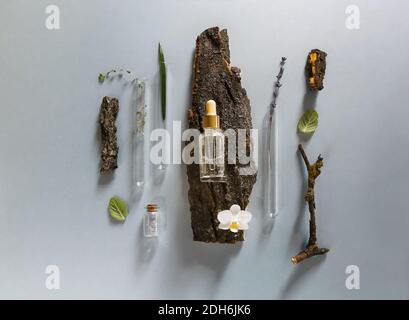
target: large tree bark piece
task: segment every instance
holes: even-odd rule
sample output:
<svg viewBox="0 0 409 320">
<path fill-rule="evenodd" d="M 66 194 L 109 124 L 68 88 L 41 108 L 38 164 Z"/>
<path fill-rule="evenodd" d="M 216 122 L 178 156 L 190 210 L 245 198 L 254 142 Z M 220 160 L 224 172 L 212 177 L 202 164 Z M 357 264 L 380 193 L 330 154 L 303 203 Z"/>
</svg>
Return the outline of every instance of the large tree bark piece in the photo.
<svg viewBox="0 0 409 320">
<path fill-rule="evenodd" d="M 101 131 L 102 148 L 101 153 L 101 162 L 100 173 L 103 174 L 112 170 L 116 169 L 118 167 L 117 163 L 118 153 L 119 148 L 118 147 L 116 134 L 117 130 L 115 123 L 119 109 L 119 104 L 118 99 L 105 96 L 102 101 L 100 111 L 99 120 Z"/>
<path fill-rule="evenodd" d="M 247 129 L 246 136 L 246 148 L 245 152 L 250 153 L 251 144 L 250 133 L 252 126 L 250 102 L 245 91 L 241 86 L 240 69 L 230 65 L 229 41 L 226 29 L 219 31 L 218 26 L 206 30 L 197 37 L 193 71 L 192 104 L 188 111 L 189 127 L 202 130 L 202 123 L 206 101 L 213 99 L 217 104 L 217 112 L 220 117 L 220 123 L 221 129 Z M 240 175 L 239 170 L 241 166 L 237 160 L 239 156 L 236 156 L 236 164 L 226 164 L 227 183 L 201 183 L 198 164 L 187 165 L 187 172 L 189 184 L 189 190 L 188 195 L 191 213 L 191 222 L 194 240 L 205 242 L 232 243 L 244 240 L 243 232 L 234 233 L 230 231 L 218 230 L 217 212 L 228 209 L 234 204 L 238 204 L 243 210 L 247 207 L 252 189 L 255 182 L 257 172 L 253 158 L 250 164 L 245 166 L 252 175 Z M 227 147 L 225 159 L 227 163 Z"/>
</svg>

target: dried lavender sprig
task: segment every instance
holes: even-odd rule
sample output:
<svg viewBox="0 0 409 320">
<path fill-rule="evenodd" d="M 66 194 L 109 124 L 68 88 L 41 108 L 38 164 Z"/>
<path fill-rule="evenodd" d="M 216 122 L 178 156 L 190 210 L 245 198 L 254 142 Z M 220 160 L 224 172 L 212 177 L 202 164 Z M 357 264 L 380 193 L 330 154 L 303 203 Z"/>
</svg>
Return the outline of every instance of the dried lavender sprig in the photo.
<svg viewBox="0 0 409 320">
<path fill-rule="evenodd" d="M 279 89 L 282 85 L 280 81 L 284 72 L 284 66 L 287 59 L 286 57 L 282 57 L 281 60 L 280 65 L 280 69 L 278 74 L 276 77 L 276 81 L 274 85 L 273 98 L 270 107 L 270 117 L 271 117 L 273 112 L 277 105 L 276 104 L 279 93 Z"/>
</svg>

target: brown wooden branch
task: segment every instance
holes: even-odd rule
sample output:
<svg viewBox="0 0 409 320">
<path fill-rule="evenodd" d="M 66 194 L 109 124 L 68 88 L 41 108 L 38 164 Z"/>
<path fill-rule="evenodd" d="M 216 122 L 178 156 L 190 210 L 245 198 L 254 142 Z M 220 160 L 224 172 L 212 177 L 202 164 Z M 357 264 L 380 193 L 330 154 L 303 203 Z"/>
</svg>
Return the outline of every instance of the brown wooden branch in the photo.
<svg viewBox="0 0 409 320">
<path fill-rule="evenodd" d="M 310 163 L 306 154 L 301 144 L 299 144 L 298 149 L 303 159 L 307 169 L 308 175 L 308 185 L 307 191 L 304 197 L 306 202 L 307 202 L 310 214 L 309 229 L 310 233 L 308 242 L 305 250 L 303 250 L 293 257 L 292 257 L 291 261 L 296 264 L 304 260 L 313 256 L 326 254 L 330 249 L 324 248 L 320 248 L 317 243 L 316 224 L 315 213 L 316 208 L 315 201 L 315 193 L 314 189 L 315 185 L 315 181 L 320 174 L 323 166 L 323 159 L 321 155 L 319 155 L 315 163 L 311 164 Z"/>
</svg>

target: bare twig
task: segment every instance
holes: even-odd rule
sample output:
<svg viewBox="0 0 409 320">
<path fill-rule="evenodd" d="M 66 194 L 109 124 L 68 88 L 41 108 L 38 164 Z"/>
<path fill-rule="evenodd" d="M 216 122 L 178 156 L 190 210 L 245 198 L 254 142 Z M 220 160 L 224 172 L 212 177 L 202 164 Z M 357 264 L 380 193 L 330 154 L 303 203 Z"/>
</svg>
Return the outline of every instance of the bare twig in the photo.
<svg viewBox="0 0 409 320">
<path fill-rule="evenodd" d="M 304 197 L 306 202 L 307 202 L 310 214 L 310 220 L 309 224 L 310 234 L 308 243 L 305 250 L 301 251 L 291 259 L 294 264 L 296 264 L 304 260 L 313 256 L 326 254 L 330 250 L 326 248 L 320 248 L 317 243 L 316 227 L 315 212 L 316 208 L 315 203 L 315 194 L 314 189 L 315 185 L 315 181 L 320 174 L 323 163 L 323 159 L 321 155 L 319 155 L 315 163 L 311 164 L 310 163 L 301 143 L 298 147 L 298 149 L 301 154 L 307 169 L 308 173 L 308 186 L 307 191 Z"/>
</svg>

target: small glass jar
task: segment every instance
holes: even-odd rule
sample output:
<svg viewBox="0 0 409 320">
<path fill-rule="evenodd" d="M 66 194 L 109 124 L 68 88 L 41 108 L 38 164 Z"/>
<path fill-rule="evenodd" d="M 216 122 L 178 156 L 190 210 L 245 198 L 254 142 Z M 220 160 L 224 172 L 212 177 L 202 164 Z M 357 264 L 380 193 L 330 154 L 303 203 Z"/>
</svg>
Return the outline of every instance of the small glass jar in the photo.
<svg viewBox="0 0 409 320">
<path fill-rule="evenodd" d="M 144 236 L 147 237 L 158 237 L 159 231 L 159 214 L 158 209 L 159 209 L 158 205 L 154 204 L 148 204 L 146 207 L 146 212 L 144 216 L 143 227 L 144 225 Z"/>
</svg>

